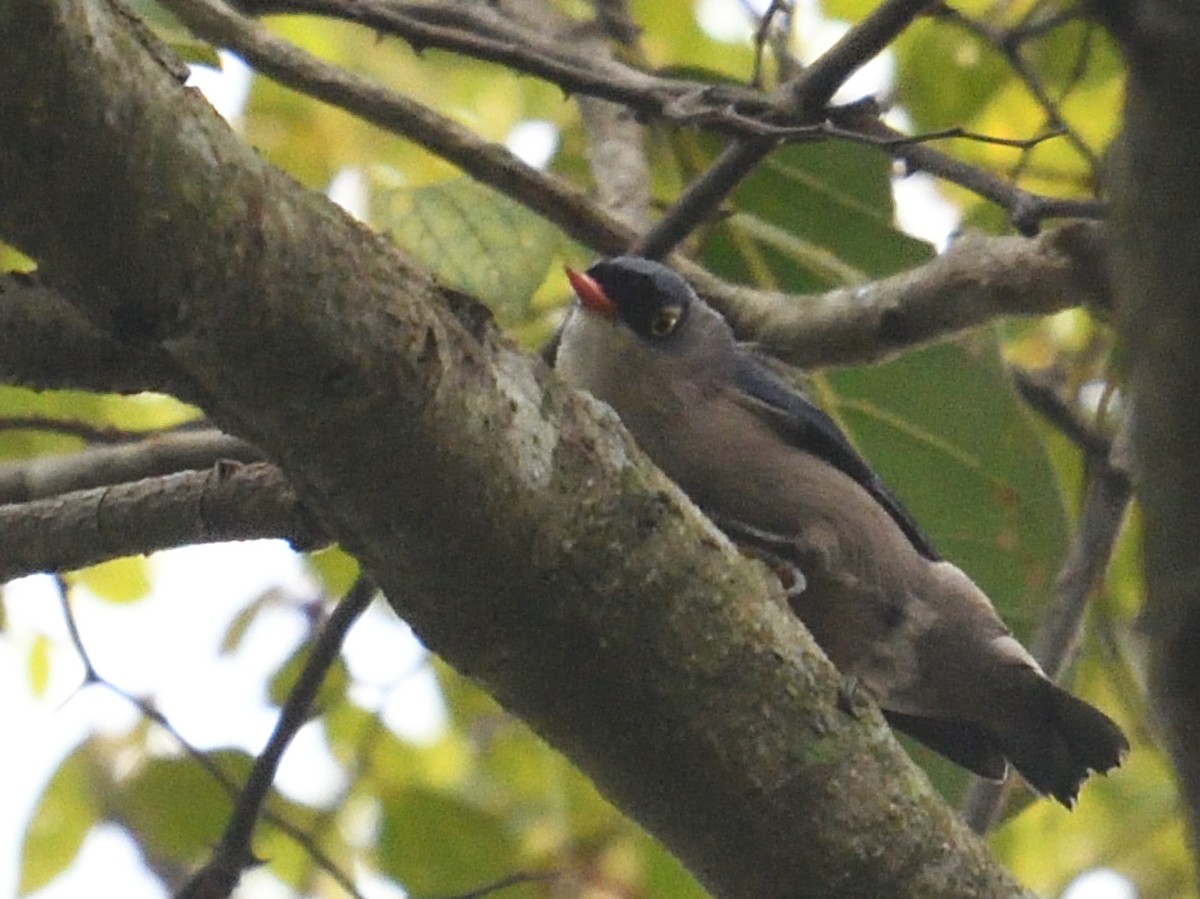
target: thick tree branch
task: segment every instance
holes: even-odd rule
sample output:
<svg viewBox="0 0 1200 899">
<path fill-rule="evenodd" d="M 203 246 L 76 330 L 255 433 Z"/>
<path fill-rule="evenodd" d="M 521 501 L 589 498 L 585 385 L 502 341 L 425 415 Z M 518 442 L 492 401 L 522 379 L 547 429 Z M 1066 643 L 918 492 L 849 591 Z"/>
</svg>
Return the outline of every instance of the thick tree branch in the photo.
<svg viewBox="0 0 1200 899">
<path fill-rule="evenodd" d="M 613 418 L 499 337 L 477 305 L 432 284 L 392 247 L 268 166 L 145 49 L 143 35 L 103 0 L 10 0 L 0 25 L 0 232 L 29 250 L 47 271 L 87 284 L 90 320 L 159 348 L 192 380 L 214 422 L 263 448 L 348 549 L 357 555 L 429 646 L 482 683 L 584 768 L 610 797 L 655 833 L 718 895 L 761 899 L 817 890 L 828 896 L 1012 896 L 1019 891 L 904 757 L 874 710 L 846 690 L 758 566 L 745 560 L 647 463 Z"/>
</svg>

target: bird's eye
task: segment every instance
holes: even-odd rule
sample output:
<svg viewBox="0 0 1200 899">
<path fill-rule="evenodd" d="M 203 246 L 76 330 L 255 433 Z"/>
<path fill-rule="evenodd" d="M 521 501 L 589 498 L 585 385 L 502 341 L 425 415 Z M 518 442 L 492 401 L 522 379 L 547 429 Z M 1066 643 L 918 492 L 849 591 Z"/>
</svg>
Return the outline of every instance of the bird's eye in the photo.
<svg viewBox="0 0 1200 899">
<path fill-rule="evenodd" d="M 681 307 L 673 305 L 662 308 L 655 315 L 650 324 L 650 333 L 656 337 L 665 337 L 672 333 L 678 324 L 682 313 Z"/>
</svg>

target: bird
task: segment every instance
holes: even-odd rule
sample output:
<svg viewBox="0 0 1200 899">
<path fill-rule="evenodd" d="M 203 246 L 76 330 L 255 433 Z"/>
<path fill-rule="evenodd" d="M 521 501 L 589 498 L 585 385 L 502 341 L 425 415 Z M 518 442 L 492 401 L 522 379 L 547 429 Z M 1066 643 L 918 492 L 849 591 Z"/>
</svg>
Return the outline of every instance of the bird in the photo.
<svg viewBox="0 0 1200 899">
<path fill-rule="evenodd" d="M 753 345 L 737 342 L 728 322 L 667 265 L 640 257 L 622 256 L 600 260 L 585 271 L 565 269 L 576 298 L 560 330 L 553 366 L 566 383 L 608 404 L 647 455 L 742 550 L 767 562 L 784 582 L 789 605 L 839 672 L 870 691 L 891 725 L 979 776 L 1003 781 L 1012 766 L 1033 790 L 1071 808 L 1089 772 L 1107 772 L 1120 764 L 1130 745 L 1118 725 L 1101 711 L 1057 686 L 1001 620 L 988 597 L 959 567 L 942 558 L 931 540 L 826 413 L 772 371 Z"/>
</svg>

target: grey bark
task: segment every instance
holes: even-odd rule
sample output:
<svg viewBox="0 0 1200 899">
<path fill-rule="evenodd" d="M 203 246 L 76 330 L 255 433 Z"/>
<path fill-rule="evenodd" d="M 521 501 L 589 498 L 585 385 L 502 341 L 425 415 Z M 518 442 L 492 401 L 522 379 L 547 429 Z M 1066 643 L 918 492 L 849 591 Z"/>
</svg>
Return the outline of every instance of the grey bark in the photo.
<svg viewBox="0 0 1200 899">
<path fill-rule="evenodd" d="M 1130 385 L 1136 399 L 1134 416 L 1135 476 L 1144 513 L 1144 564 L 1148 597 L 1141 621 L 1149 640 L 1151 698 L 1165 746 L 1174 763 L 1192 826 L 1194 856 L 1200 854 L 1200 673 L 1196 652 L 1200 637 L 1200 418 L 1195 411 L 1200 381 L 1200 248 L 1200 172 L 1195 163 L 1200 137 L 1200 11 L 1193 5 L 1150 0 L 1127 2 L 1094 3 L 1124 47 L 1129 67 L 1123 133 L 1111 152 L 1113 274 L 1122 329 L 1130 351 Z"/>
</svg>

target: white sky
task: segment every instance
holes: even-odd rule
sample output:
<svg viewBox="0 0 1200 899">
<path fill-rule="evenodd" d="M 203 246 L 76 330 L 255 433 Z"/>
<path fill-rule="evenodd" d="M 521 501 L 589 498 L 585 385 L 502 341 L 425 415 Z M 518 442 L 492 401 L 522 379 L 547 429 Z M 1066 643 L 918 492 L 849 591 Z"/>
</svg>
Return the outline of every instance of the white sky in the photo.
<svg viewBox="0 0 1200 899">
<path fill-rule="evenodd" d="M 281 542 L 262 542 L 187 548 L 156 555 L 151 561 L 154 589 L 147 599 L 125 607 L 76 593 L 76 610 L 83 637 L 102 676 L 131 693 L 151 695 L 178 731 L 200 748 L 236 745 L 255 753 L 274 724 L 272 710 L 246 687 L 258 683 L 292 651 L 305 630 L 301 614 L 285 607 L 265 611 L 236 655 L 222 658 L 215 655 L 225 625 L 249 600 L 274 586 L 301 597 L 316 593 L 300 562 Z M 51 582 L 34 576 L 4 587 L 8 629 L 0 636 L 0 715 L 8 735 L 0 785 L 0 897 L 16 894 L 21 837 L 34 804 L 60 760 L 91 732 L 120 734 L 136 724 L 138 714 L 123 700 L 98 686 L 76 691 L 83 670 L 73 655 Z M 432 739 L 445 722 L 433 675 L 422 663 L 422 651 L 405 626 L 377 602 L 350 633 L 345 651 L 352 673 L 361 681 L 354 698 L 370 708 L 380 708 L 390 728 L 413 739 Z M 142 869 L 133 844 L 116 827 L 106 826 L 91 834 L 69 872 L 35 895 L 36 899 L 67 899 L 98 894 L 133 899 L 162 899 L 164 892 Z M 314 728 L 307 728 L 285 756 L 278 783 L 282 790 L 300 799 L 319 801 L 336 791 L 340 775 Z M 896 185 L 903 227 L 942 246 L 957 222 L 955 210 L 938 197 L 931 181 L 918 175 Z M 197 68 L 190 82 L 205 92 L 222 114 L 236 123 L 250 84 L 247 68 L 224 53 L 222 73 Z M 1135 899 L 1129 882 L 1111 871 L 1097 870 L 1080 877 L 1063 899 Z M 544 164 L 556 146 L 557 134 L 544 122 L 528 122 L 514 130 L 509 147 L 533 164 Z M 699 0 L 702 22 L 715 36 L 740 40 L 748 30 L 736 0 Z M 819 18 L 815 1 L 796 4 L 807 42 L 801 54 L 809 59 L 842 34 L 844 25 Z M 52 679 L 43 697 L 33 698 L 28 687 L 28 655 L 38 634 L 53 640 Z M 892 78 L 892 59 L 885 57 L 865 68 L 845 90 L 847 97 L 867 94 Z M 331 188 L 331 195 L 353 210 L 362 208 L 362 181 L 348 171 Z M 287 893 L 260 871 L 243 881 L 243 893 L 264 899 Z M 383 883 L 370 883 L 374 895 L 399 895 Z"/>
</svg>

